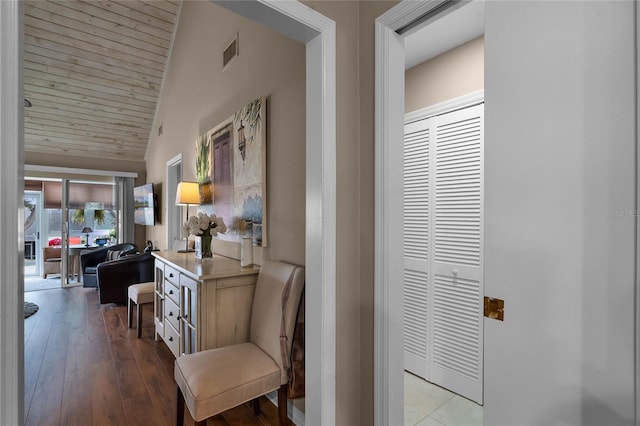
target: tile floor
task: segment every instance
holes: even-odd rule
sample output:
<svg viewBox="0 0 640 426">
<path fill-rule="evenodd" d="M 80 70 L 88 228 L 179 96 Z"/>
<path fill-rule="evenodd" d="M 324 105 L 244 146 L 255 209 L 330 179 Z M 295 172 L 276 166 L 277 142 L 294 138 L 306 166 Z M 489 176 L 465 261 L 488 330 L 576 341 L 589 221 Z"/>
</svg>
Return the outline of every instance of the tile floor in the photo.
<svg viewBox="0 0 640 426">
<path fill-rule="evenodd" d="M 469 400 L 436 385 L 430 383 L 410 373 L 405 372 L 404 391 L 405 391 L 404 408 L 405 426 L 483 426 L 483 407 Z"/>
</svg>

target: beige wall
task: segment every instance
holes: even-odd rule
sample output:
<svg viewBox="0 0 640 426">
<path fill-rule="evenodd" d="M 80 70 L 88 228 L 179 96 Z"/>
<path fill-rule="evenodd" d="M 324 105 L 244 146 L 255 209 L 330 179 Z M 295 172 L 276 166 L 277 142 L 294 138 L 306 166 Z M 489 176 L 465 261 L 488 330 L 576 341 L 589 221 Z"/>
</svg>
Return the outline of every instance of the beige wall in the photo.
<svg viewBox="0 0 640 426">
<path fill-rule="evenodd" d="M 405 111 L 410 112 L 480 90 L 484 89 L 484 35 L 415 66 L 405 72 Z"/>
<path fill-rule="evenodd" d="M 267 96 L 268 216 L 268 247 L 262 255 L 266 258 L 305 264 L 305 49 L 303 45 L 209 2 L 184 2 L 182 8 L 170 62 L 163 85 L 155 127 L 147 155 L 147 180 L 165 188 L 165 170 L 167 161 L 181 152 L 183 157 L 183 180 L 195 180 L 195 141 L 198 136 L 219 124 L 249 102 L 260 96 Z M 165 222 L 167 207 L 175 198 L 164 193 L 160 196 L 163 222 L 148 230 L 148 237 L 161 249 L 167 248 Z M 222 72 L 222 51 L 237 32 L 239 35 L 239 56 Z M 163 134 L 157 137 L 157 126 L 163 124 Z"/>
</svg>

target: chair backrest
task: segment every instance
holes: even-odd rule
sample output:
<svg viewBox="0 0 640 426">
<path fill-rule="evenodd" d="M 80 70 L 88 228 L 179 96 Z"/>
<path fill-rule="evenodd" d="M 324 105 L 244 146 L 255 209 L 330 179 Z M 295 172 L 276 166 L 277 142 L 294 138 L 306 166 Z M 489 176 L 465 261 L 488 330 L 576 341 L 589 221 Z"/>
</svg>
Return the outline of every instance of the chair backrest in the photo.
<svg viewBox="0 0 640 426">
<path fill-rule="evenodd" d="M 265 261 L 262 266 L 257 280 L 252 307 L 250 335 L 250 341 L 258 346 L 276 361 L 281 370 L 281 384 L 286 384 L 288 380 L 287 374 L 282 363 L 282 356 L 280 342 L 280 336 L 283 318 L 282 296 L 286 284 L 291 278 L 291 284 L 287 301 L 284 311 L 284 318 L 287 340 L 288 352 L 290 353 L 297 310 L 305 280 L 305 275 L 303 267 L 283 262 Z"/>
<path fill-rule="evenodd" d="M 46 261 L 49 259 L 54 258 L 58 259 L 61 258 L 61 247 L 45 247 L 43 250 L 43 260 Z"/>
<path fill-rule="evenodd" d="M 105 248 L 109 251 L 117 251 L 124 255 L 130 254 L 134 254 L 138 252 L 138 248 L 135 244 L 129 243 L 121 243 L 116 245 L 108 246 Z"/>
</svg>

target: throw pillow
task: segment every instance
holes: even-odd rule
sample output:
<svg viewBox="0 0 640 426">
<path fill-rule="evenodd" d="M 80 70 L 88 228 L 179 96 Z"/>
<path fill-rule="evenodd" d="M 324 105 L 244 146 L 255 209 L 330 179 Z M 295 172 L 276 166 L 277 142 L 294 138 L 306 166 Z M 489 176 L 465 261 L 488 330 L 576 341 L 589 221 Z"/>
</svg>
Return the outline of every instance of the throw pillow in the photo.
<svg viewBox="0 0 640 426">
<path fill-rule="evenodd" d="M 106 260 L 108 261 L 117 259 L 124 253 L 121 251 L 113 250 L 109 250 L 107 251 Z"/>
</svg>

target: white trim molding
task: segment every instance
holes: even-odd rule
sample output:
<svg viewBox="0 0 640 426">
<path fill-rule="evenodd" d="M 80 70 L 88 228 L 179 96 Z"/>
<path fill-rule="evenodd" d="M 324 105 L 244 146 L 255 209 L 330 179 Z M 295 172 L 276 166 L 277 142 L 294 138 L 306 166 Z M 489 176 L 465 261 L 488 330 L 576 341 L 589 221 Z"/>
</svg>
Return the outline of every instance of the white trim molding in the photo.
<svg viewBox="0 0 640 426">
<path fill-rule="evenodd" d="M 24 222 L 23 193 L 24 181 L 23 166 L 24 162 L 23 117 L 24 102 L 22 72 L 22 27 L 23 5 L 20 0 L 0 1 L 0 141 L 0 193 L 4 202 L 0 213 L 0 239 L 5 243 L 0 246 L 0 275 L 2 279 L 0 287 L 0 358 L 0 425 L 24 425 L 24 380 L 23 283 Z"/>
<path fill-rule="evenodd" d="M 103 170 L 85 169 L 61 167 L 36 165 L 25 165 L 24 168 L 25 172 L 44 173 L 48 173 L 58 175 L 73 175 L 71 174 L 94 176 L 121 177 L 137 178 L 138 174 L 134 172 L 111 171 Z"/>
<path fill-rule="evenodd" d="M 444 114 L 461 109 L 476 105 L 484 102 L 484 90 L 480 90 L 449 100 L 414 111 L 406 113 L 404 121 L 407 124 L 434 116 Z"/>
<path fill-rule="evenodd" d="M 640 216 L 636 215 L 635 230 L 635 296 L 634 317 L 635 336 L 634 353 L 635 363 L 634 367 L 635 383 L 635 425 L 640 426 L 640 311 Z M 635 113 L 636 117 L 635 140 L 636 157 L 635 162 L 635 200 L 636 212 L 640 211 L 640 101 L 640 0 L 634 1 L 635 15 L 635 46 L 636 50 L 635 63 Z"/>
<path fill-rule="evenodd" d="M 403 165 L 402 145 L 404 114 L 404 90 L 393 90 L 404 87 L 404 39 L 378 19 L 376 23 L 375 139 L 375 202 L 374 339 L 374 423 L 379 426 L 404 424 L 403 413 L 404 390 L 403 383 L 403 353 L 402 250 L 398 250 L 402 243 L 403 227 L 402 213 L 403 199 L 402 175 L 392 174 L 392 170 L 402 170 Z"/>
<path fill-rule="evenodd" d="M 297 426 L 305 426 L 305 413 L 298 409 L 294 404 L 292 400 L 288 400 L 287 405 L 287 415 L 290 420 Z M 266 398 L 277 408 L 277 392 L 274 391 L 266 394 Z"/>
<path fill-rule="evenodd" d="M 245 1 L 211 0 L 215 3 L 271 28 L 306 45 L 306 259 L 306 300 L 313 302 L 306 305 L 306 356 L 305 425 L 335 425 L 336 401 L 335 393 L 336 365 L 336 224 L 336 79 L 335 68 L 336 46 L 336 31 L 335 22 L 297 1 L 258 0 Z"/>
</svg>

